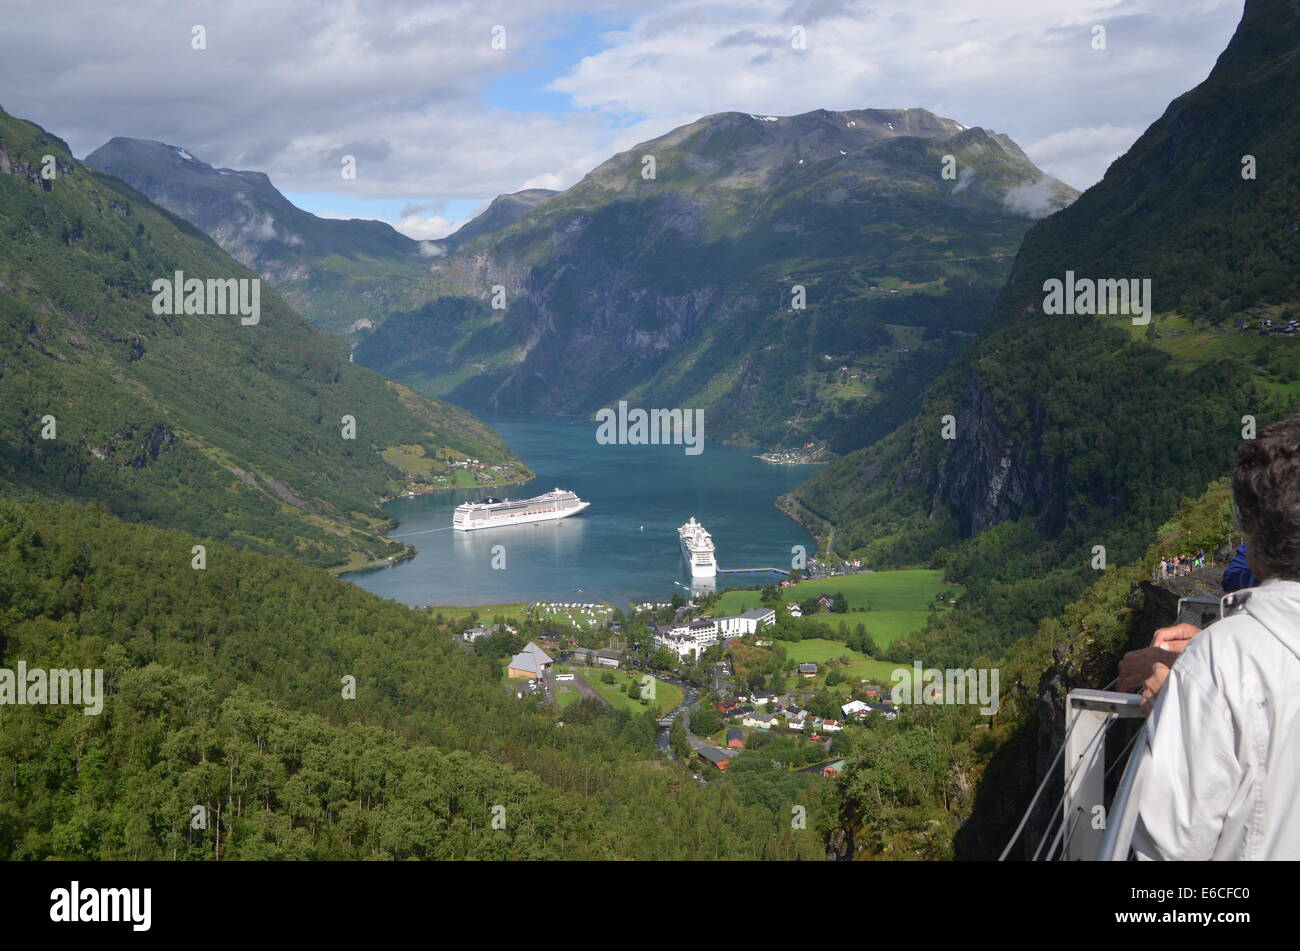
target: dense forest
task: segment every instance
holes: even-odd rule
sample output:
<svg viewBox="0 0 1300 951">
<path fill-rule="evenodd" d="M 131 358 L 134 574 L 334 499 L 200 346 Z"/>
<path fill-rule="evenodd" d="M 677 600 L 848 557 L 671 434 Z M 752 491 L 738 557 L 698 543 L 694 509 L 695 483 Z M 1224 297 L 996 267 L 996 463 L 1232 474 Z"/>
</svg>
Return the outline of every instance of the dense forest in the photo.
<svg viewBox="0 0 1300 951">
<path fill-rule="evenodd" d="M 496 670 L 427 614 L 379 599 L 314 568 L 221 545 L 210 546 L 204 571 L 191 568 L 191 536 L 115 520 L 101 504 L 42 506 L 0 501 L 0 667 L 103 668 L 108 696 L 100 716 L 67 706 L 9 706 L 0 715 L 0 856 L 8 858 L 616 858 L 683 859 L 789 857 L 822 858 L 837 817 L 833 782 L 771 766 L 772 754 L 755 753 L 756 766 L 701 784 L 655 753 L 653 721 L 588 703 L 559 714 L 501 690 Z M 806 829 L 791 828 L 793 805 L 806 808 Z M 194 806 L 206 809 L 207 829 L 191 828 Z M 505 806 L 505 829 L 493 827 L 495 806 Z M 355 699 L 345 699 L 345 677 L 355 677 Z"/>
</svg>

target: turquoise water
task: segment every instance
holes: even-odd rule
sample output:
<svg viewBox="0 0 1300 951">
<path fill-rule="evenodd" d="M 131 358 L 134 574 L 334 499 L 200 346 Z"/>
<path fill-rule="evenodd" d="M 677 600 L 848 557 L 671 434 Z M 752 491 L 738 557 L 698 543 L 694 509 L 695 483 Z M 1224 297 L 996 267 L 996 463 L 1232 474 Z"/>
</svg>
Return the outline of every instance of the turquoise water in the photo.
<svg viewBox="0 0 1300 951">
<path fill-rule="evenodd" d="M 385 506 L 401 523 L 391 534 L 418 549 L 415 558 L 397 565 L 348 574 L 343 577 L 378 595 L 412 605 L 471 605 L 530 601 L 606 601 L 622 608 L 635 601 L 666 601 L 692 584 L 679 549 L 676 529 L 693 514 L 713 534 L 720 568 L 790 567 L 792 545 L 805 545 L 811 556 L 816 546 L 803 528 L 774 507 L 775 498 L 808 478 L 817 467 L 772 465 L 754 458 L 754 451 L 707 443 L 701 454 L 687 457 L 682 446 L 629 446 L 596 444 L 594 420 L 511 414 L 482 416 L 538 476 L 527 485 L 487 490 L 455 490 L 396 500 Z M 502 498 L 527 498 L 556 487 L 573 490 L 592 505 L 579 515 L 555 521 L 466 532 L 449 530 L 454 506 L 490 494 Z M 720 574 L 719 587 L 739 586 L 776 580 L 776 574 Z M 505 569 L 493 569 L 495 546 L 504 550 Z"/>
</svg>

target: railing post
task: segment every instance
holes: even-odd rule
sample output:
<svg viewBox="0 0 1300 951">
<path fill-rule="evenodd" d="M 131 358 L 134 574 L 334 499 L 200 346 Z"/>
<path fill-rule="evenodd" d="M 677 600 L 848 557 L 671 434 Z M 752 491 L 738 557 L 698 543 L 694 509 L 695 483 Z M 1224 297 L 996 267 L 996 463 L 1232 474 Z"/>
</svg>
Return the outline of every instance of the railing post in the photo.
<svg viewBox="0 0 1300 951">
<path fill-rule="evenodd" d="M 1077 688 L 1067 695 L 1067 711 L 1063 809 L 1064 837 L 1062 857 L 1067 860 L 1093 860 L 1098 857 L 1107 823 L 1104 795 L 1105 767 L 1105 730 L 1114 719 L 1143 717 L 1140 695 Z"/>
</svg>

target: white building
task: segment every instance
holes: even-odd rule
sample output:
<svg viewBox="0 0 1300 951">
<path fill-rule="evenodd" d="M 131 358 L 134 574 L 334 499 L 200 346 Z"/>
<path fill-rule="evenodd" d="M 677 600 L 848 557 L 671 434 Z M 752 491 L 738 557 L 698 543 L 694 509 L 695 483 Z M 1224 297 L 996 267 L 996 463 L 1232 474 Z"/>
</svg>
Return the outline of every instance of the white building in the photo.
<svg viewBox="0 0 1300 951">
<path fill-rule="evenodd" d="M 654 628 L 654 638 L 657 644 L 675 653 L 684 660 L 693 649 L 699 655 L 708 647 L 716 644 L 725 638 L 755 633 L 761 628 L 775 622 L 775 612 L 768 608 L 747 610 L 740 615 L 675 622 Z"/>
<path fill-rule="evenodd" d="M 721 617 L 714 619 L 718 627 L 719 633 L 722 637 L 730 637 L 747 635 L 756 633 L 760 628 L 775 622 L 775 611 L 769 608 L 748 610 L 737 616 Z"/>
<path fill-rule="evenodd" d="M 841 706 L 841 710 L 846 717 L 857 715 L 864 714 L 870 710 L 869 705 L 859 700 L 855 700 Z"/>
<path fill-rule="evenodd" d="M 656 644 L 673 652 L 680 658 L 686 659 L 691 651 L 695 651 L 697 657 L 707 648 L 719 642 L 720 637 L 716 623 L 710 619 L 681 622 L 656 628 L 653 633 Z"/>
</svg>

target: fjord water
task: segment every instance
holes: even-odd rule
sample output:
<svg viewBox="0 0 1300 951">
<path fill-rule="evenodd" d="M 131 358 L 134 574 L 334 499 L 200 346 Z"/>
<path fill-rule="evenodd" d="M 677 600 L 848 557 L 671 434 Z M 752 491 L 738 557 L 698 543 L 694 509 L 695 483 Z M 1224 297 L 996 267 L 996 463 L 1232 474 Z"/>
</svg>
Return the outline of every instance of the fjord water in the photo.
<svg viewBox="0 0 1300 951">
<path fill-rule="evenodd" d="M 586 419 L 518 414 L 482 415 L 538 476 L 526 485 L 490 490 L 453 490 L 394 500 L 385 506 L 401 523 L 391 535 L 417 548 L 415 558 L 392 566 L 351 573 L 343 576 L 370 592 L 414 606 L 504 604 L 533 600 L 606 601 L 622 608 L 635 601 L 665 601 L 692 583 L 680 552 L 676 529 L 693 514 L 713 534 L 720 568 L 790 567 L 792 546 L 803 544 L 811 555 L 816 545 L 802 527 L 775 508 L 774 499 L 807 478 L 815 467 L 772 465 L 755 458 L 754 451 L 706 442 L 700 455 L 687 456 L 682 445 L 602 445 L 595 442 L 596 422 Z M 573 490 L 592 505 L 579 515 L 555 521 L 462 532 L 450 530 L 452 509 L 458 504 L 491 495 L 500 498 L 528 498 L 556 487 Z M 718 588 L 777 580 L 775 574 L 720 574 Z M 493 568 L 495 546 L 498 565 L 504 555 L 504 569 Z"/>
</svg>

